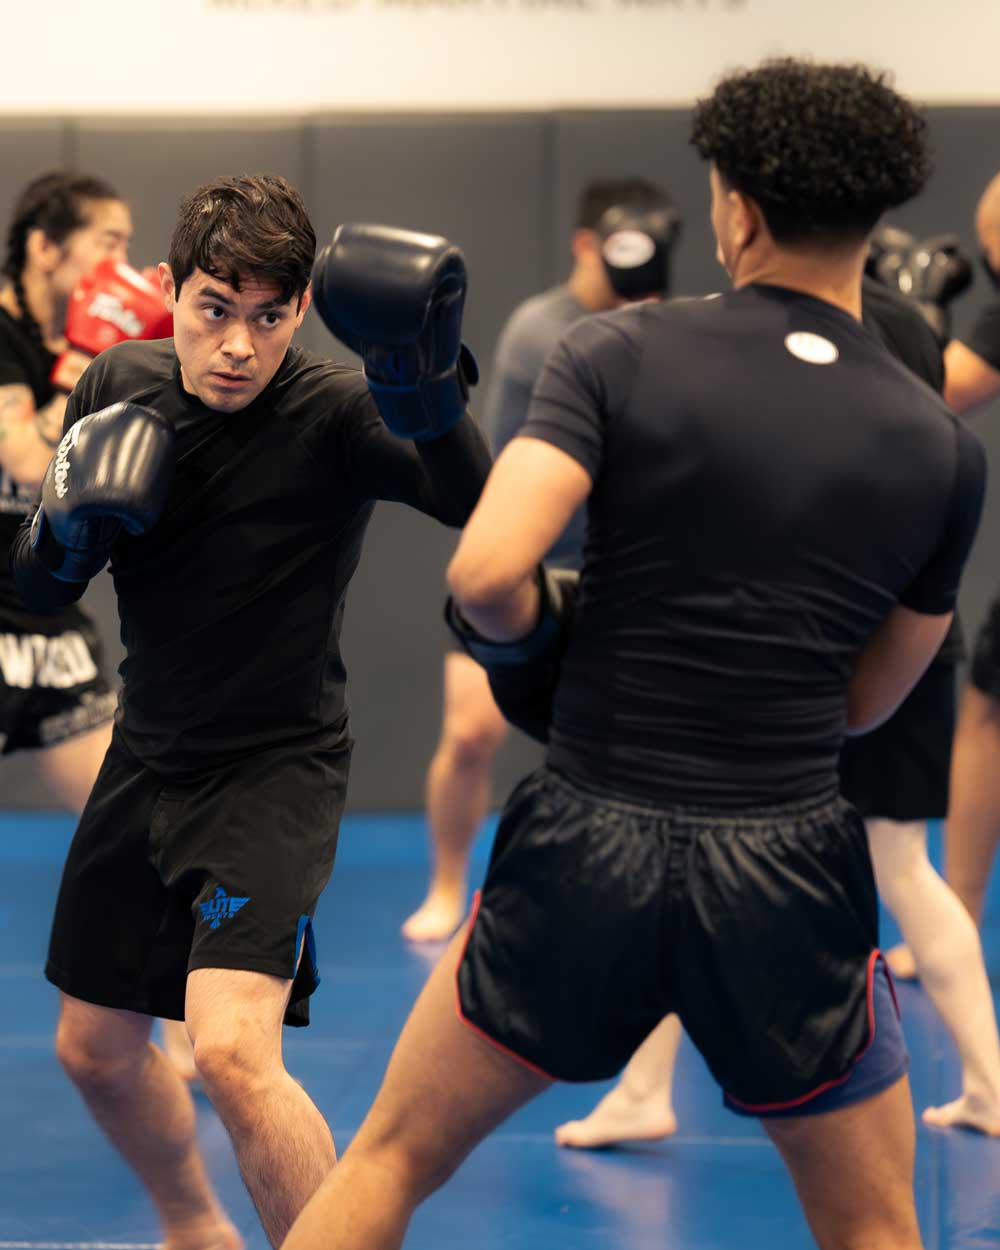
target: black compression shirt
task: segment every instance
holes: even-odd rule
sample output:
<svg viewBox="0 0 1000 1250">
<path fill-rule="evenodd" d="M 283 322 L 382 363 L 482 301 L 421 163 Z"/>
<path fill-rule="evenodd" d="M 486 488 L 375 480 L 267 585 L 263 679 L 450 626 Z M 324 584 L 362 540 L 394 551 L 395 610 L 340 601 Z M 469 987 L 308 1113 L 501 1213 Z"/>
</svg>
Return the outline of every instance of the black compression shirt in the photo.
<svg viewBox="0 0 1000 1250">
<path fill-rule="evenodd" d="M 0 386 L 23 385 L 30 389 L 36 410 L 42 408 L 53 399 L 56 391 L 48 379 L 57 357 L 26 333 L 21 323 L 0 307 Z M 35 491 L 17 483 L 7 471 L 0 467 L 0 587 L 0 606 L 15 607 L 16 603 L 7 557 L 13 539 L 22 520 L 33 510 Z"/>
<path fill-rule="evenodd" d="M 68 405 L 66 428 L 83 415 L 127 399 L 150 406 L 175 423 L 179 464 L 166 511 L 148 536 L 120 538 L 111 556 L 126 654 L 118 725 L 130 750 L 156 770 L 173 775 L 199 771 L 262 747 L 295 740 L 346 738 L 345 672 L 338 642 L 346 595 L 375 499 L 402 501 L 455 527 L 466 522 L 490 467 L 486 444 L 469 416 L 440 439 L 414 444 L 389 434 L 378 415 L 362 375 L 292 347 L 271 383 L 252 405 L 229 416 L 208 409 L 182 389 L 172 339 L 151 343 L 126 343 L 102 353 L 78 385 Z M 15 543 L 15 570 L 20 594 L 37 606 L 60 587 L 32 558 L 26 522 Z"/>
<path fill-rule="evenodd" d="M 830 305 L 785 289 L 754 286 L 711 299 L 644 305 L 586 319 L 568 332 L 542 372 L 524 433 L 559 447 L 577 460 L 593 479 L 580 607 L 556 699 L 548 759 L 557 767 L 620 791 L 658 800 L 736 807 L 835 793 L 848 680 L 859 649 L 896 601 L 930 615 L 952 611 L 962 566 L 979 519 L 986 467 L 981 445 L 935 395 L 850 316 Z"/>
<path fill-rule="evenodd" d="M 903 364 L 940 394 L 944 389 L 945 370 L 942 346 L 927 321 L 911 301 L 866 276 L 863 282 L 863 322 Z M 966 654 L 960 621 L 957 612 L 935 660 L 953 665 L 961 662 Z"/>
<path fill-rule="evenodd" d="M 969 334 L 964 336 L 961 341 L 972 351 L 995 370 L 1000 371 L 1000 295 L 990 301 L 979 313 Z"/>
</svg>

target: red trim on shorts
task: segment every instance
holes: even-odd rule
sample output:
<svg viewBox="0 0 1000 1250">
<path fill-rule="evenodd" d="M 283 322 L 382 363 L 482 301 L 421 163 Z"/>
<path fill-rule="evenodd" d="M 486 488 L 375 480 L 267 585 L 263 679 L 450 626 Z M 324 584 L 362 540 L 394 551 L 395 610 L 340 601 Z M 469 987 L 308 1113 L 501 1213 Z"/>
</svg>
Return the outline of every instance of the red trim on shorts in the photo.
<svg viewBox="0 0 1000 1250">
<path fill-rule="evenodd" d="M 851 1077 L 855 1065 L 863 1058 L 874 1042 L 876 1026 L 874 1011 L 874 976 L 876 963 L 882 959 L 888 977 L 891 995 L 898 1016 L 900 1012 L 891 975 L 880 950 L 875 947 L 869 957 L 867 967 L 867 1009 L 869 1032 L 868 1040 L 853 1058 L 847 1072 L 840 1077 L 827 1081 L 795 1099 L 764 1104 L 752 1104 L 741 1100 L 726 1091 L 726 1099 L 747 1112 L 770 1112 L 787 1110 L 800 1106 L 831 1089 L 843 1084 Z"/>
<path fill-rule="evenodd" d="M 485 1042 L 536 1075 L 554 1083 L 558 1078 L 554 1077 L 489 1035 L 481 1028 L 464 1015 L 458 981 L 458 970 L 464 961 L 472 931 L 477 918 L 481 901 L 481 890 L 475 890 L 461 956 L 458 962 L 456 973 L 456 1006 L 459 1020 Z"/>
</svg>

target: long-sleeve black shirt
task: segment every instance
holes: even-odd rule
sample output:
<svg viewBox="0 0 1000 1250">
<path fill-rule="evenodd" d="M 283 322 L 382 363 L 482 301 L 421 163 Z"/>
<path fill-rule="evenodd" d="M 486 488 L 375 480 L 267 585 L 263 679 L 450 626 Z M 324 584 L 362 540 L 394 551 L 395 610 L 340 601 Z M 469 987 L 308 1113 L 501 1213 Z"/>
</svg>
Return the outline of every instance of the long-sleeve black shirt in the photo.
<svg viewBox="0 0 1000 1250">
<path fill-rule="evenodd" d="M 452 526 L 462 526 L 474 508 L 490 465 L 486 443 L 468 415 L 440 439 L 414 443 L 392 436 L 378 415 L 362 375 L 292 347 L 270 384 L 252 404 L 232 415 L 212 411 L 183 389 L 172 339 L 149 343 L 125 343 L 100 355 L 70 397 L 65 426 L 118 401 L 132 401 L 151 407 L 171 421 L 177 434 L 178 468 L 165 511 L 149 535 L 118 539 L 111 558 L 126 656 L 117 726 L 128 747 L 150 767 L 169 776 L 200 772 L 257 749 L 294 740 L 347 739 L 346 675 L 339 640 L 347 590 L 376 499 L 405 503 Z M 79 596 L 84 586 L 58 582 L 34 558 L 26 522 L 13 544 L 12 565 L 19 595 L 30 608 L 50 608 Z"/>
</svg>

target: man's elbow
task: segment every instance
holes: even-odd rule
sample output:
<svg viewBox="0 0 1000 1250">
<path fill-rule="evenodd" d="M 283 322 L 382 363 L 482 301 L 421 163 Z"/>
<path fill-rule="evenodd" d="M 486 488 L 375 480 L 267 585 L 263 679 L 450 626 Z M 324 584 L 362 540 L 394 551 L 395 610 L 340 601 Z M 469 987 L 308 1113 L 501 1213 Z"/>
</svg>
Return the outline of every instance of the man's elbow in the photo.
<svg viewBox="0 0 1000 1250">
<path fill-rule="evenodd" d="M 521 579 L 513 578 L 499 570 L 495 564 L 481 559 L 470 559 L 464 556 L 460 548 L 449 564 L 446 573 L 447 585 L 456 602 L 469 608 L 488 608 L 505 599 L 512 593 Z"/>
</svg>

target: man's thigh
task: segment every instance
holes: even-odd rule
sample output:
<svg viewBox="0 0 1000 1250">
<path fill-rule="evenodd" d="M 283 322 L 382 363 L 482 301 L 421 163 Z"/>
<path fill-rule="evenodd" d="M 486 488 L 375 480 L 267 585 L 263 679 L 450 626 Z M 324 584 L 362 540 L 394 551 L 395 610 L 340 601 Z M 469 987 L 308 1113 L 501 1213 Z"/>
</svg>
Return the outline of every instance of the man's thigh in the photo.
<svg viewBox="0 0 1000 1250">
<path fill-rule="evenodd" d="M 821 1250 L 830 1247 L 892 1246 L 896 1250 L 919 1250 L 921 1243 L 914 1205 L 913 1182 L 915 1129 L 909 1083 L 905 1077 L 872 1098 L 825 1114 L 794 1119 L 763 1120 L 763 1125 L 780 1152 L 793 1179 L 803 1208 Z"/>
</svg>

